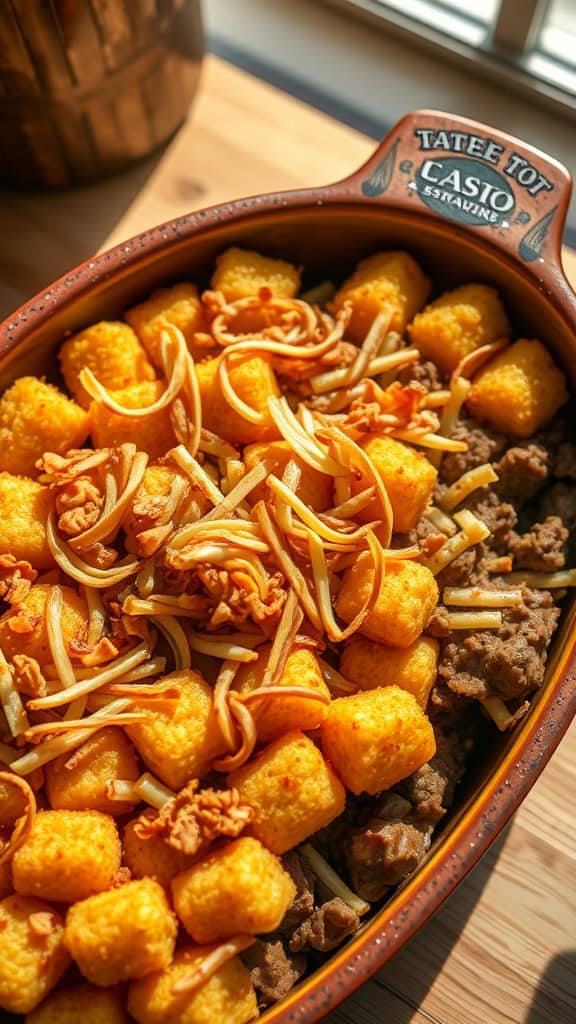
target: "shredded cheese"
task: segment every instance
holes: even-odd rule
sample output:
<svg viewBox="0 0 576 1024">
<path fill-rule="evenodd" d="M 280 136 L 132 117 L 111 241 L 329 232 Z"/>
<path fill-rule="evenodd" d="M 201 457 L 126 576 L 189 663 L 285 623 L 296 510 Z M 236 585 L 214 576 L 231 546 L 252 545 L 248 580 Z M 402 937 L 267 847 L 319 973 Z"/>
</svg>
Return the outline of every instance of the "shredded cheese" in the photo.
<svg viewBox="0 0 576 1024">
<path fill-rule="evenodd" d="M 502 623 L 502 616 L 500 611 L 495 611 L 488 610 L 484 611 L 456 612 L 449 612 L 447 615 L 447 626 L 450 631 L 455 630 L 466 630 L 497 629 L 501 627 Z"/>
<path fill-rule="evenodd" d="M 468 607 L 483 607 L 492 608 L 513 607 L 521 604 L 523 599 L 521 589 L 490 590 L 478 587 L 466 588 L 446 587 L 443 592 L 442 600 L 445 605 Z"/>
<path fill-rule="evenodd" d="M 479 488 L 498 481 L 498 476 L 491 464 L 487 463 L 467 471 L 446 490 L 438 501 L 444 511 L 450 512 L 473 492 Z"/>
</svg>

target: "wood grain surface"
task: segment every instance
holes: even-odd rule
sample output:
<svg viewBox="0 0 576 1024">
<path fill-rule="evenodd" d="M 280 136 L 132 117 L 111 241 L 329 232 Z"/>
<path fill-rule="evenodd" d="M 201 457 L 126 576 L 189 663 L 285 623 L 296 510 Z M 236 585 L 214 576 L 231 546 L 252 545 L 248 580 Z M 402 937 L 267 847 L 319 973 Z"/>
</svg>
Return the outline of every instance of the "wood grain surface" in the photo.
<svg viewBox="0 0 576 1024">
<path fill-rule="evenodd" d="M 576 858 L 574 798 L 576 791 L 576 723 L 509 827 L 472 874 L 431 921 L 380 974 L 328 1018 L 331 1024 L 571 1024 L 576 1021 Z M 3 238 L 0 248 L 0 313 L 7 316 L 16 306 L 79 261 L 151 225 L 198 207 L 242 196 L 282 188 L 321 184 L 347 175 L 372 152 L 374 142 L 211 56 L 206 62 L 200 94 L 188 122 L 164 150 L 127 173 L 94 186 L 50 194 L 0 193 Z M 565 267 L 576 285 L 576 254 L 565 251 Z"/>
</svg>

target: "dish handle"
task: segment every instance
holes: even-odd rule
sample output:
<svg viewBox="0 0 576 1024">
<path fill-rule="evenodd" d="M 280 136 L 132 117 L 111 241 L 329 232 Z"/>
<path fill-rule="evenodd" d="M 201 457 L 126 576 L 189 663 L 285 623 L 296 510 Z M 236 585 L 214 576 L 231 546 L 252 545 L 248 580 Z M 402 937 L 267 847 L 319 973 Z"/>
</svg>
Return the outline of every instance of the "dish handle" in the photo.
<svg viewBox="0 0 576 1024">
<path fill-rule="evenodd" d="M 345 184 L 358 186 L 365 199 L 394 207 L 445 218 L 467 231 L 472 229 L 489 238 L 493 245 L 523 263 L 540 281 L 558 287 L 559 281 L 566 287 L 561 260 L 562 236 L 572 188 L 572 177 L 562 164 L 533 147 L 503 132 L 463 117 L 432 110 L 420 110 L 403 117 L 386 137 L 369 160 Z"/>
</svg>

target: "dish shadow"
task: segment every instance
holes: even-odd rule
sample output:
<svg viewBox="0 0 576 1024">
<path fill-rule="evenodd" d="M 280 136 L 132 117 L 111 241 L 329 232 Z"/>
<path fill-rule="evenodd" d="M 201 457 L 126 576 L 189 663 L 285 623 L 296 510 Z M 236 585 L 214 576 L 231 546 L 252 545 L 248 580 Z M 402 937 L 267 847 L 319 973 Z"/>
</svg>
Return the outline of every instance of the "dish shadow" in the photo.
<svg viewBox="0 0 576 1024">
<path fill-rule="evenodd" d="M 440 909 L 391 961 L 384 965 L 368 984 L 376 986 L 380 990 L 377 997 L 377 1019 L 390 1024 L 409 1024 L 414 1020 L 414 1016 L 459 937 L 478 902 L 504 848 L 509 832 L 509 824 L 474 869 Z M 343 1024 L 352 1021 L 360 1023 L 371 1019 L 363 1008 L 361 990 L 324 1018 L 325 1024 Z M 545 1024 L 538 1018 L 526 1020 L 525 1024 Z M 408 979 L 410 984 L 400 987 L 397 980 L 401 977 Z M 546 1024 L 561 1024 L 559 1020 L 546 1020 Z"/>
<path fill-rule="evenodd" d="M 576 1019 L 576 948 L 560 953 L 551 958 L 539 980 L 524 1024 L 572 1024 Z"/>
</svg>

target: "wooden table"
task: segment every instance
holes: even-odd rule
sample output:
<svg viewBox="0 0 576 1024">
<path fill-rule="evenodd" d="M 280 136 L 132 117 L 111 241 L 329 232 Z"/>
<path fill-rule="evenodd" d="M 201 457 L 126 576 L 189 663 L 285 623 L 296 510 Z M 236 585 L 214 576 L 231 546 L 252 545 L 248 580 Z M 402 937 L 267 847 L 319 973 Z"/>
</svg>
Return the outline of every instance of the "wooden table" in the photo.
<svg viewBox="0 0 576 1024">
<path fill-rule="evenodd" d="M 576 1019 L 576 864 L 573 802 L 576 789 L 576 723 L 507 831 L 439 913 L 401 953 L 328 1020 L 334 1024 L 572 1024 Z M 50 195 L 0 193 L 4 241 L 0 253 L 0 312 L 6 316 L 22 301 L 77 262 L 147 227 L 191 209 L 237 197 L 274 189 L 326 183 L 348 173 L 372 151 L 374 142 L 214 58 L 207 58 L 201 92 L 190 119 L 166 150 L 124 175 L 92 187 Z M 566 252 L 566 266 L 576 282 L 576 256 Z"/>
</svg>

